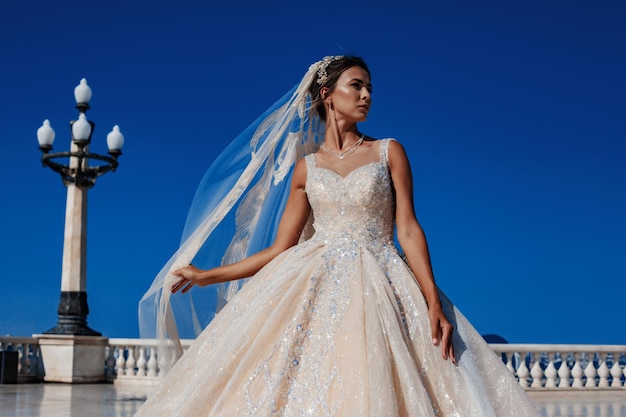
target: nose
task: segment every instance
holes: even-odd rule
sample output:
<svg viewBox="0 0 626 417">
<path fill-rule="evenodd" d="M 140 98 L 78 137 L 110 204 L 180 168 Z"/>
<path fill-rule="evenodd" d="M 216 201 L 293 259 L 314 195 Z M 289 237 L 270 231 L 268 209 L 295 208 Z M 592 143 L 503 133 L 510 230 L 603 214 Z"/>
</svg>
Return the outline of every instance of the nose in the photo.
<svg viewBox="0 0 626 417">
<path fill-rule="evenodd" d="M 369 99 L 371 95 L 370 91 L 365 87 L 364 86 L 361 90 L 361 97 L 365 99 Z"/>
</svg>

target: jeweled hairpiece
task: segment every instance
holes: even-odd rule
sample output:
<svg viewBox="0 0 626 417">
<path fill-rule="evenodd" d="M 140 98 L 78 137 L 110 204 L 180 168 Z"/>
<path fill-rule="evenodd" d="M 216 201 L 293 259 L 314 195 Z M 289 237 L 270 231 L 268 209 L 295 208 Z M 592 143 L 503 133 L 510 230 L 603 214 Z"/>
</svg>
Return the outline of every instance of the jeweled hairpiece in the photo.
<svg viewBox="0 0 626 417">
<path fill-rule="evenodd" d="M 319 64 L 319 68 L 317 72 L 317 84 L 321 85 L 325 83 L 328 78 L 327 72 L 327 68 L 330 63 L 337 60 L 344 58 L 343 54 L 338 56 L 327 56 L 322 59 Z"/>
</svg>

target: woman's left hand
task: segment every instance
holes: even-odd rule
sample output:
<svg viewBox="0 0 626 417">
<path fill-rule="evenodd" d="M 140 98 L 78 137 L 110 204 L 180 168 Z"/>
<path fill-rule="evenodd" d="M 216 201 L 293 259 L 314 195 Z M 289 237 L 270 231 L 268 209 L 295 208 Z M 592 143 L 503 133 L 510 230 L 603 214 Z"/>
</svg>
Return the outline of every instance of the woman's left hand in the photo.
<svg viewBox="0 0 626 417">
<path fill-rule="evenodd" d="M 430 307 L 428 312 L 432 331 L 432 338 L 433 344 L 437 346 L 441 345 L 442 353 L 442 357 L 445 359 L 449 359 L 456 365 L 456 358 L 454 353 L 454 349 L 452 341 L 452 336 L 454 328 L 448 319 L 440 306 L 435 306 L 431 308 Z"/>
</svg>

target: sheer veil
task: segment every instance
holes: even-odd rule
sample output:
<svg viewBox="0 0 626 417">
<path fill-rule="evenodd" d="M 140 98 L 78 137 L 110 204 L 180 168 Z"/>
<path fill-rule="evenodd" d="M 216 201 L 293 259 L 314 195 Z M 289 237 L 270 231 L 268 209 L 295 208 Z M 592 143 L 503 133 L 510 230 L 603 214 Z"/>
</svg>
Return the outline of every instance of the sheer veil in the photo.
<svg viewBox="0 0 626 417">
<path fill-rule="evenodd" d="M 160 368 L 166 371 L 182 354 L 181 338 L 195 338 L 223 306 L 243 285 L 246 279 L 204 288 L 194 288 L 186 294 L 177 294 L 172 298 L 170 289 L 176 278 L 170 272 L 192 263 L 202 269 L 235 262 L 270 245 L 274 239 L 279 220 L 287 200 L 291 176 L 296 162 L 306 154 L 316 151 L 323 139 L 324 123 L 313 109 L 308 87 L 316 79 L 322 60 L 312 64 L 299 84 L 287 93 L 235 139 L 218 157 L 201 180 L 190 209 L 179 248 L 161 270 L 139 303 L 139 325 L 141 338 L 156 338 L 158 342 L 158 355 Z"/>
</svg>

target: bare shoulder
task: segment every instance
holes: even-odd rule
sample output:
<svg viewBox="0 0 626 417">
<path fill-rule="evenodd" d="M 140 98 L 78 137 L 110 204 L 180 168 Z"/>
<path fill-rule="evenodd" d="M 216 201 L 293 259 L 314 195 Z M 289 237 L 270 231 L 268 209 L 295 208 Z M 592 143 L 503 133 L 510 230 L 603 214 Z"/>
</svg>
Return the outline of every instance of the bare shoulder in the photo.
<svg viewBox="0 0 626 417">
<path fill-rule="evenodd" d="M 404 146 L 396 139 L 391 138 L 387 139 L 384 139 L 389 142 L 388 146 L 390 151 L 399 152 L 405 153 L 404 148 Z"/>
<path fill-rule="evenodd" d="M 408 164 L 408 160 L 404 146 L 397 140 L 393 139 L 394 140 L 389 140 L 388 149 L 388 160 L 391 169 L 395 165 L 403 165 Z"/>
<path fill-rule="evenodd" d="M 307 167 L 306 162 L 304 158 L 301 158 L 296 164 L 293 175 L 292 180 L 292 185 L 296 188 L 305 188 L 306 181 L 307 177 Z"/>
</svg>

